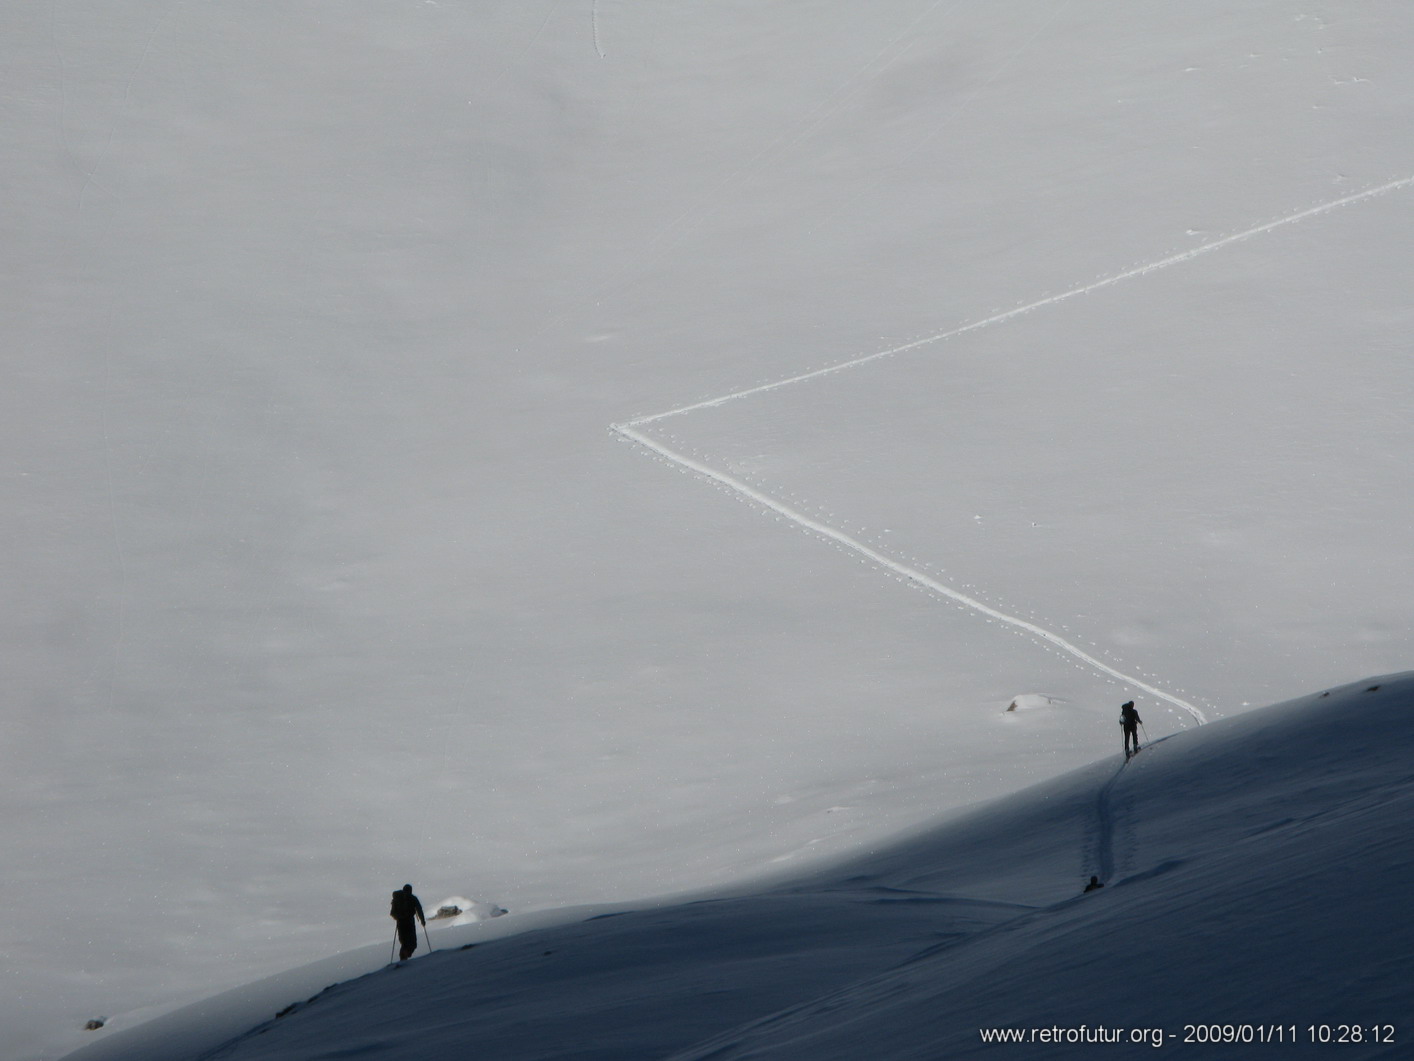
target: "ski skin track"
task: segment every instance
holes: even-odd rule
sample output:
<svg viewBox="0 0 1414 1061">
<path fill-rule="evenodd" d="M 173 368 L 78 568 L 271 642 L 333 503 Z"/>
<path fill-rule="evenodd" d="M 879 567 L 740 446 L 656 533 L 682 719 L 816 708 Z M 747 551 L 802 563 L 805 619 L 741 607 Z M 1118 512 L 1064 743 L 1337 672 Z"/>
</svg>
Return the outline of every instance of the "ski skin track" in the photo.
<svg viewBox="0 0 1414 1061">
<path fill-rule="evenodd" d="M 1128 757 L 1111 778 L 1102 786 L 1097 794 L 1096 813 L 1099 829 L 1096 875 L 1101 884 L 1108 884 L 1114 873 L 1113 843 L 1114 827 L 1114 818 L 1110 797 L 1112 791 L 1121 778 L 1128 763 Z"/>
<path fill-rule="evenodd" d="M 1033 311 L 1189 261 L 1227 246 L 1352 205 L 1414 186 L 1414 176 L 1409 176 L 1278 218 L 1184 251 L 932 336 L 830 366 L 610 426 L 610 431 L 695 475 L 715 483 L 821 537 L 847 549 L 926 590 L 974 610 L 992 620 L 1009 625 L 1059 649 L 1100 672 L 1186 712 L 1199 725 L 1209 721 L 1205 713 L 1195 705 L 1113 667 L 1048 629 L 987 605 L 795 509 L 728 474 L 674 450 L 638 429 L 665 419 L 715 407 L 857 367 L 1007 321 Z"/>
<path fill-rule="evenodd" d="M 1053 305 L 1176 265 L 1185 263 L 1222 248 L 1280 228 L 1332 212 L 1340 208 L 1414 186 L 1413 175 L 1312 207 L 1101 279 L 938 334 L 918 339 L 902 345 L 772 382 L 730 393 L 666 411 L 633 419 L 621 426 L 638 427 L 672 417 L 710 408 L 850 369 L 1005 322 L 1044 307 Z"/>
<path fill-rule="evenodd" d="M 882 568 L 907 579 L 921 587 L 974 610 L 991 619 L 1017 628 L 1072 655 L 1088 665 L 1135 688 L 1185 711 L 1200 725 L 1208 719 L 1198 707 L 1141 680 L 1118 670 L 1056 634 L 1024 619 L 1005 613 L 959 591 L 918 570 L 900 562 L 828 525 L 816 520 L 727 474 L 670 449 L 639 431 L 631 423 L 612 427 L 620 436 L 648 449 L 698 476 L 715 482 L 743 496 L 754 503 L 795 523 L 810 532 L 840 545 Z"/>
</svg>

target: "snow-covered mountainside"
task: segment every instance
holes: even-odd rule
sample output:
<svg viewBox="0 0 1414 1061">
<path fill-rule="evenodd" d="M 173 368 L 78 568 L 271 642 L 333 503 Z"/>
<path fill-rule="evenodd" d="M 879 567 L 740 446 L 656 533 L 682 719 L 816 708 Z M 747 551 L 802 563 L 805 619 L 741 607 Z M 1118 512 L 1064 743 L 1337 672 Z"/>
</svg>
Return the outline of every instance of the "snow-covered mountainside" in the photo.
<svg viewBox="0 0 1414 1061">
<path fill-rule="evenodd" d="M 1414 869 L 1414 672 L 1355 683 L 1157 741 L 1128 762 L 1118 755 L 821 873 L 758 892 L 643 910 L 621 910 L 494 940 L 479 940 L 458 929 L 434 935 L 437 952 L 305 995 L 292 983 L 233 993 L 79 1052 L 73 1061 L 308 1061 L 319 1056 L 394 1059 L 679 1059 L 813 1059 L 1094 1056 L 1096 1038 L 1120 1036 L 1130 1057 L 1159 1044 L 1184 1056 L 1328 1056 L 1337 1038 L 1344 1058 L 1402 1057 L 1414 1013 L 1414 921 L 1402 915 Z M 995 1029 L 1027 1039 L 1004 1046 L 984 1041 Z M 1093 874 L 1105 887 L 1082 891 Z"/>
<path fill-rule="evenodd" d="M 1414 356 L 1414 5 L 1407 0 L 658 0 L 9 0 L 0 9 L 0 896 L 0 1059 L 44 1061 L 120 1025 L 381 940 L 391 888 L 500 905 L 512 915 L 460 930 L 488 940 L 585 906 L 658 904 L 858 856 L 907 831 L 1115 754 L 1117 705 L 1135 699 L 1155 740 L 1306 692 L 1408 667 L 1414 578 Z M 380 963 L 323 974 L 308 993 Z"/>
</svg>

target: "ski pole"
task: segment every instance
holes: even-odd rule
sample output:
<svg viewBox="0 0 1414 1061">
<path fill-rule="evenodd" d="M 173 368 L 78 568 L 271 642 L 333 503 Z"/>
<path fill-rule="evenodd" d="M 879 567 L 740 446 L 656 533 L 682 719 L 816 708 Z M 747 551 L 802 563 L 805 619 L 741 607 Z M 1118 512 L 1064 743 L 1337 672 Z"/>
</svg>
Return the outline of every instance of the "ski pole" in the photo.
<svg viewBox="0 0 1414 1061">
<path fill-rule="evenodd" d="M 434 949 L 430 939 L 430 935 L 425 921 L 423 921 L 422 925 L 424 932 L 424 936 L 426 940 L 429 954 L 433 952 Z"/>
<path fill-rule="evenodd" d="M 395 925 L 395 931 L 393 939 L 392 947 L 390 951 L 390 964 L 396 959 L 396 955 L 398 942 L 398 930 Z"/>
<path fill-rule="evenodd" d="M 1141 720 L 1140 724 L 1140 728 L 1144 735 L 1144 740 L 1146 744 L 1149 743 L 1149 739 L 1147 736 L 1147 730 Z"/>
</svg>

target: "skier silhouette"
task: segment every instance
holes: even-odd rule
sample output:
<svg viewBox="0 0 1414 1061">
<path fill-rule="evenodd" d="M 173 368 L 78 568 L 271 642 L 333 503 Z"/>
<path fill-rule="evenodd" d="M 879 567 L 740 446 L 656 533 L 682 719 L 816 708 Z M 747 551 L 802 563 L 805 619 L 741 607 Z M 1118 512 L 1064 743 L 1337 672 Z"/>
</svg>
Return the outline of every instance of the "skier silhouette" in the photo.
<svg viewBox="0 0 1414 1061">
<path fill-rule="evenodd" d="M 1143 722 L 1137 712 L 1133 700 L 1122 705 L 1120 723 L 1123 733 L 1126 758 L 1130 757 L 1139 750 L 1138 726 Z"/>
<path fill-rule="evenodd" d="M 413 893 L 411 884 L 407 884 L 399 891 L 393 892 L 390 914 L 396 921 L 398 939 L 400 944 L 399 961 L 406 961 L 417 948 L 417 922 L 421 922 L 425 928 L 426 921 L 420 900 Z"/>
<path fill-rule="evenodd" d="M 1084 889 L 1084 892 L 1087 893 L 1104 887 L 1103 883 L 1099 881 L 1097 876 L 1092 875 L 1089 882 Z"/>
</svg>

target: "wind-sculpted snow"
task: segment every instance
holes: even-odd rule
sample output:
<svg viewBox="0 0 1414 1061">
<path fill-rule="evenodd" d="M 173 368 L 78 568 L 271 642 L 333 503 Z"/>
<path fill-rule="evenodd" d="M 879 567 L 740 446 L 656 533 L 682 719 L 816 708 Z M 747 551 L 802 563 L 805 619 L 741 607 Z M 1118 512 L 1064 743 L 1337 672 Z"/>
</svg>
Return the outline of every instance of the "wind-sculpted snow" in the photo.
<svg viewBox="0 0 1414 1061">
<path fill-rule="evenodd" d="M 284 1014 L 248 1012 L 249 1030 L 232 1038 L 176 1021 L 165 1039 L 161 1021 L 75 1056 L 75 1061 L 161 1061 L 199 1057 L 225 1061 L 292 1061 L 341 1056 L 427 1061 L 463 1055 L 493 1061 L 569 1057 L 599 1059 L 888 1059 L 993 1056 L 979 1036 L 984 1028 L 1104 1028 L 1172 1034 L 1178 1047 L 1189 1024 L 1292 1028 L 1355 1023 L 1401 1033 L 1409 1026 L 1414 923 L 1395 914 L 1414 863 L 1414 838 L 1403 826 L 1414 807 L 1414 673 L 1365 681 L 1222 721 L 1151 744 L 1123 767 L 1116 756 L 865 856 L 768 890 L 652 909 L 622 909 L 493 941 L 441 932 L 438 953 L 288 1002 Z M 1098 816 L 1102 830 L 1124 829 L 1128 853 L 1104 889 L 1080 893 L 1092 865 L 1085 845 Z M 1008 1046 L 1008 1057 L 1085 1057 L 1094 1046 L 1032 1043 Z M 1389 1043 L 1367 1040 L 1341 1048 L 1343 1058 L 1393 1057 Z M 1309 1056 L 1315 1046 L 1287 1041 L 1281 1056 Z M 1118 786 L 1126 793 L 1123 823 L 1109 809 Z M 1186 1056 L 1217 1056 L 1191 1047 Z"/>
</svg>

